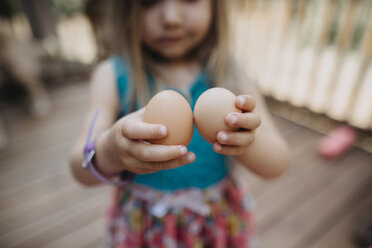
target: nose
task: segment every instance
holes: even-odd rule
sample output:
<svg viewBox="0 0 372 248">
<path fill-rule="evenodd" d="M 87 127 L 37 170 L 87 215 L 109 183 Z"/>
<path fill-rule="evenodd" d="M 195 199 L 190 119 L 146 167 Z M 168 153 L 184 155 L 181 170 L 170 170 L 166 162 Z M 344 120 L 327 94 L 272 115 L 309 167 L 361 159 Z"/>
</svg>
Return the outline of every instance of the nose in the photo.
<svg viewBox="0 0 372 248">
<path fill-rule="evenodd" d="M 162 13 L 162 17 L 163 25 L 167 28 L 173 28 L 177 27 L 181 24 L 182 20 L 181 7 L 179 1 L 173 0 L 165 0 L 163 3 Z"/>
</svg>

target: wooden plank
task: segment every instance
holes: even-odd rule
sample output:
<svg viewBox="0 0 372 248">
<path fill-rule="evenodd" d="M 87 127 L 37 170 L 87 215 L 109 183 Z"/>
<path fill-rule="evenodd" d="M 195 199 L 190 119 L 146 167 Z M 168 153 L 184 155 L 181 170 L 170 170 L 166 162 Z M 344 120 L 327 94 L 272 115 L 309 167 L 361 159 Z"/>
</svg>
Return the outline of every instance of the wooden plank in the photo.
<svg viewBox="0 0 372 248">
<path fill-rule="evenodd" d="M 17 127 L 14 131 L 10 130 L 11 132 L 10 136 L 12 140 L 10 146 L 3 155 L 0 159 L 1 164 L 0 169 L 3 170 L 9 169 L 5 166 L 9 159 L 18 155 L 22 152 L 27 154 L 31 154 L 39 149 L 46 148 L 54 144 L 54 142 L 70 140 L 73 142 L 71 139 L 76 134 L 79 129 L 81 125 L 82 119 L 77 115 L 81 115 L 82 111 L 77 111 L 74 115 L 70 116 L 61 113 L 61 117 L 58 117 L 58 121 L 54 122 L 51 120 L 44 120 L 44 124 L 34 129 L 29 127 L 28 122 L 23 124 L 28 127 L 27 132 L 20 130 L 25 128 L 23 127 Z M 63 119 L 66 118 L 71 119 L 67 121 Z"/>
<path fill-rule="evenodd" d="M 101 197 L 110 192 L 108 188 L 104 187 L 92 188 L 83 188 L 82 186 L 75 183 L 71 183 L 57 190 L 50 191 L 48 194 L 38 196 L 27 201 L 22 202 L 22 204 L 15 205 L 11 208 L 6 209 L 0 213 L 0 235 L 15 230 L 21 226 L 29 224 L 54 213 L 60 211 L 67 206 L 73 205 L 80 201 L 95 195 Z"/>
<path fill-rule="evenodd" d="M 56 239 L 87 224 L 97 219 L 97 216 L 102 216 L 104 208 L 107 204 L 107 198 L 103 195 L 94 195 L 87 198 L 83 199 L 75 204 L 66 207 L 62 210 L 47 216 L 27 225 L 21 226 L 16 230 L 0 236 L 0 246 L 5 247 L 25 247 L 30 248 L 35 247 L 39 247 L 44 244 Z"/>
<path fill-rule="evenodd" d="M 365 199 L 356 201 L 351 201 L 349 202 L 357 207 L 350 207 L 351 211 L 343 211 L 342 216 L 339 216 L 339 221 L 336 225 L 329 229 L 324 232 L 326 234 L 319 238 L 313 243 L 311 244 L 310 248 L 325 247 L 334 247 L 353 248 L 357 246 L 352 241 L 355 235 L 355 229 L 356 223 L 360 217 L 360 213 L 369 213 L 372 208 L 372 195 L 369 189 L 369 196 L 365 197 Z M 371 184 L 370 187 L 371 190 Z"/>
<path fill-rule="evenodd" d="M 20 226 L 17 222 L 21 220 L 22 224 L 30 219 L 36 219 L 44 216 L 44 210 L 47 215 L 47 211 L 44 209 L 48 209 L 50 205 L 57 204 L 54 202 L 64 198 L 65 195 L 71 193 L 71 192 L 75 194 L 79 186 L 75 184 L 70 184 L 56 191 L 52 191 L 47 194 L 36 197 L 17 205 L 13 204 L 12 203 L 12 207 L 3 208 L 0 214 L 0 234 L 10 231 Z M 60 204 L 61 202 L 57 203 Z M 41 211 L 38 210 L 41 209 Z"/>
<path fill-rule="evenodd" d="M 39 180 L 30 180 L 26 183 L 18 187 L 15 187 L 0 193 L 1 210 L 5 208 L 5 209 L 15 205 L 22 204 L 22 202 L 27 201 L 35 197 L 42 195 L 47 194 L 52 190 L 57 190 L 61 188 L 70 183 L 74 183 L 74 179 L 70 175 L 66 168 L 64 169 L 38 179 Z"/>
<path fill-rule="evenodd" d="M 2 158 L 0 170 L 2 173 L 5 172 L 11 171 L 20 167 L 28 167 L 27 159 L 22 156 L 18 156 L 21 154 L 25 156 L 34 157 L 40 157 L 45 160 L 50 159 L 50 161 L 56 161 L 53 158 L 53 153 L 58 152 L 54 146 L 55 145 L 63 145 L 67 143 L 70 145 L 70 149 L 72 149 L 73 141 L 76 136 L 76 132 L 73 131 L 68 133 L 67 134 L 66 130 L 60 130 L 57 134 L 50 137 L 45 136 L 31 140 L 26 141 L 22 144 L 15 146 L 10 147 L 7 153 L 7 158 Z"/>
<path fill-rule="evenodd" d="M 81 228 L 69 233 L 68 234 L 50 242 L 43 245 L 39 248 L 54 248 L 77 247 L 92 247 L 94 243 L 98 242 L 98 244 L 103 246 L 95 246 L 98 247 L 103 247 L 105 246 L 101 243 L 105 236 L 105 229 L 104 229 L 106 222 L 106 218 L 100 218 L 91 223 L 86 225 Z M 94 242 L 91 241 L 94 240 Z"/>
<path fill-rule="evenodd" d="M 106 236 L 102 237 L 98 237 L 94 239 L 91 240 L 91 243 L 84 247 L 82 248 L 100 248 L 107 247 L 107 241 Z"/>
<path fill-rule="evenodd" d="M 359 53 L 350 53 L 344 56 L 342 64 L 340 67 L 340 71 L 338 71 L 338 78 L 337 83 L 332 90 L 332 100 L 328 109 L 327 112 L 330 116 L 336 120 L 345 121 L 347 120 L 348 112 L 348 108 L 351 103 L 350 102 L 354 93 L 354 87 L 359 84 L 358 79 L 358 72 L 361 67 L 361 62 Z"/>
<path fill-rule="evenodd" d="M 273 12 L 277 15 L 275 15 L 274 22 L 271 26 L 270 32 L 272 37 L 269 41 L 265 49 L 267 49 L 266 55 L 263 58 L 262 64 L 256 65 L 255 72 L 257 74 L 256 78 L 260 88 L 263 92 L 269 94 L 272 92 L 272 88 L 271 84 L 273 83 L 272 77 L 276 71 L 278 63 L 278 61 L 282 56 L 283 48 L 287 39 L 290 26 L 291 15 L 293 15 L 294 1 L 286 0 L 284 1 L 277 1 L 279 5 L 277 9 Z M 250 63 L 256 63 L 252 53 L 248 52 L 249 53 L 245 53 L 252 62 Z M 249 63 L 247 69 L 249 69 L 250 65 Z M 253 78 L 255 74 L 251 73 L 249 75 L 253 74 Z M 254 26 L 259 27 L 259 24 Z"/>
<path fill-rule="evenodd" d="M 23 156 L 20 156 L 8 162 L 7 165 L 8 166 L 14 165 L 14 167 L 8 171 L 2 172 L 0 175 L 0 198 L 2 197 L 3 193 L 10 190 L 11 191 L 18 187 L 22 187 L 32 181 L 36 181 L 40 179 L 62 171 L 68 169 L 67 156 L 71 149 L 71 142 L 67 143 L 56 144 L 51 146 L 47 149 L 41 149 L 33 154 L 27 154 Z M 48 156 L 43 156 L 43 151 L 49 152 L 44 154 L 48 154 Z M 29 178 L 31 180 L 25 180 L 25 178 Z"/>
<path fill-rule="evenodd" d="M 336 68 L 338 58 L 336 49 L 332 47 L 328 47 L 330 48 L 325 48 L 320 56 L 318 64 L 318 71 L 314 76 L 312 101 L 310 101 L 309 109 L 318 113 L 322 113 L 325 111 L 328 97 L 329 97 L 329 90 L 333 75 Z"/>
<path fill-rule="evenodd" d="M 82 104 L 75 104 L 82 107 L 75 107 L 73 101 L 70 105 L 64 107 L 66 108 L 60 109 L 56 108 L 50 116 L 42 119 L 33 119 L 23 116 L 19 116 L 14 120 L 9 120 L 13 123 L 8 129 L 10 140 L 11 142 L 9 147 L 4 152 L 0 152 L 0 170 L 4 171 L 13 168 L 10 166 L 6 166 L 8 160 L 18 156 L 21 153 L 26 153 L 30 154 L 41 148 L 51 147 L 57 140 L 63 140 L 70 139 L 78 132 L 83 117 L 81 114 L 86 103 Z"/>
<path fill-rule="evenodd" d="M 318 1 L 320 11 L 314 11 L 313 14 L 315 17 L 313 20 L 312 27 L 314 31 L 310 33 L 314 35 L 312 37 L 314 45 L 310 47 L 305 48 L 300 52 L 301 56 L 300 65 L 295 79 L 295 90 L 290 94 L 291 102 L 297 106 L 308 106 L 313 99 L 312 94 L 314 83 L 314 76 L 316 73 L 319 65 L 319 61 L 322 54 L 323 50 L 327 44 L 331 27 L 331 22 L 335 14 L 335 6 L 336 4 L 334 0 L 328 0 L 324 1 Z M 297 85 L 296 82 L 304 82 Z"/>
<path fill-rule="evenodd" d="M 286 247 L 299 247 L 298 244 L 310 234 L 313 230 L 322 225 L 322 220 L 328 215 L 337 210 L 337 206 L 341 206 L 350 197 L 358 191 L 360 185 L 371 179 L 372 173 L 372 169 L 370 166 L 371 158 L 364 155 L 364 160 L 357 163 L 354 162 L 350 167 L 350 163 L 359 157 L 355 155 L 354 160 L 350 160 L 345 163 L 349 167 L 337 172 L 329 172 L 324 174 L 323 183 L 326 179 L 329 184 L 322 184 L 316 195 L 306 194 L 306 201 L 288 213 L 283 213 L 283 218 L 278 224 L 274 225 L 263 235 L 262 240 L 263 247 L 274 247 L 278 244 L 282 244 Z M 315 184 L 319 183 L 314 178 Z M 354 180 L 358 177 L 358 181 Z"/>
<path fill-rule="evenodd" d="M 357 247 L 353 241 L 355 237 L 355 233 L 361 213 L 370 213 L 372 208 L 372 180 L 369 180 L 361 187 L 359 191 L 345 202 L 345 207 L 338 209 L 341 211 L 336 211 L 327 216 L 321 226 L 299 244 L 298 247 L 302 247 L 306 244 L 313 248 L 320 247 L 337 247 L 350 248 Z M 336 224 L 330 225 L 329 222 L 332 222 Z"/>
<path fill-rule="evenodd" d="M 357 126 L 361 128 L 372 130 L 372 98 L 370 92 L 372 92 L 372 63 L 368 68 L 365 76 L 360 87 L 360 90 L 356 98 L 355 106 L 352 115 L 352 124 Z"/>
</svg>

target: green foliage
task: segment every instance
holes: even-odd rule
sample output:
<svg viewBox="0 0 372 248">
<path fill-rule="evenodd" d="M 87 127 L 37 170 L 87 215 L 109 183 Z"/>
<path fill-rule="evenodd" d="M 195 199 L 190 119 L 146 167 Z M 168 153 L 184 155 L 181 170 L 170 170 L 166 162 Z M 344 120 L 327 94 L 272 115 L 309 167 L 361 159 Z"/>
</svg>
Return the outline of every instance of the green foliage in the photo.
<svg viewBox="0 0 372 248">
<path fill-rule="evenodd" d="M 62 16 L 70 16 L 84 11 L 84 8 L 86 0 L 49 0 L 51 3 L 57 14 L 57 15 Z"/>
</svg>

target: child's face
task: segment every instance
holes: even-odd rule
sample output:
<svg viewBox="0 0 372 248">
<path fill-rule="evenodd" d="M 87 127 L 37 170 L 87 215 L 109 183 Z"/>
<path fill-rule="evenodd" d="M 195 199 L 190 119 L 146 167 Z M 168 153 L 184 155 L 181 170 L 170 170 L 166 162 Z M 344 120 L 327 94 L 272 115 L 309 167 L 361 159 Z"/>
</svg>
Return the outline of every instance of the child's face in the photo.
<svg viewBox="0 0 372 248">
<path fill-rule="evenodd" d="M 172 60 L 182 59 L 186 54 L 202 42 L 208 33 L 210 27 L 212 15 L 212 9 L 211 0 L 142 0 L 142 41 L 145 46 L 151 50 L 167 59 Z"/>
</svg>

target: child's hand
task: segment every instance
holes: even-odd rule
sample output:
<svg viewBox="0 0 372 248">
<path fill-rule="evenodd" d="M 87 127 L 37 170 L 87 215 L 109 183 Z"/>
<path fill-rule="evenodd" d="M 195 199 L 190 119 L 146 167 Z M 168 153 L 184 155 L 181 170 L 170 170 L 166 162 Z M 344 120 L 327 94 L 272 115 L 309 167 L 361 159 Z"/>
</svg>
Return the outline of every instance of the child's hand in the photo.
<svg viewBox="0 0 372 248">
<path fill-rule="evenodd" d="M 225 120 L 226 123 L 229 127 L 238 128 L 240 129 L 237 131 L 222 131 L 218 132 L 217 137 L 217 142 L 213 144 L 213 147 L 216 152 L 226 155 L 238 156 L 243 154 L 246 148 L 253 142 L 255 138 L 255 129 L 258 128 L 261 122 L 261 119 L 259 115 L 252 112 L 255 108 L 256 102 L 251 96 L 247 95 L 241 95 L 236 98 L 235 103 L 236 107 L 240 109 L 244 113 L 230 113 L 226 115 Z"/>
<path fill-rule="evenodd" d="M 151 144 L 143 140 L 162 138 L 165 138 L 167 131 L 165 125 L 155 124 L 151 124 L 142 122 L 144 108 L 139 110 L 122 118 L 112 127 L 107 136 L 108 136 L 106 148 L 103 148 L 107 155 L 111 157 L 113 168 L 112 166 L 111 171 L 118 172 L 125 170 L 138 174 L 151 173 L 161 170 L 174 168 L 183 165 L 193 162 L 195 159 L 195 154 L 191 152 L 187 152 L 187 148 L 184 145 L 176 146 Z"/>
</svg>

